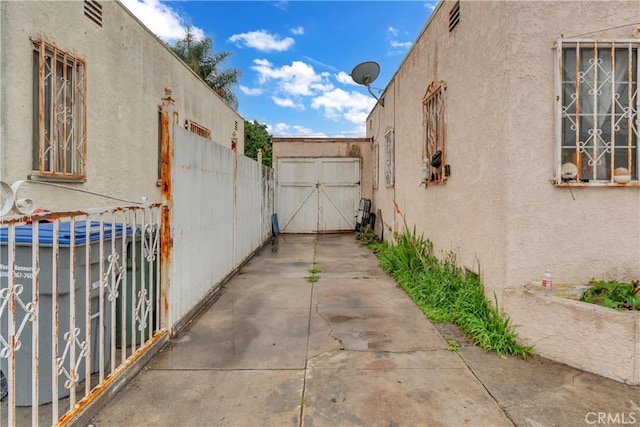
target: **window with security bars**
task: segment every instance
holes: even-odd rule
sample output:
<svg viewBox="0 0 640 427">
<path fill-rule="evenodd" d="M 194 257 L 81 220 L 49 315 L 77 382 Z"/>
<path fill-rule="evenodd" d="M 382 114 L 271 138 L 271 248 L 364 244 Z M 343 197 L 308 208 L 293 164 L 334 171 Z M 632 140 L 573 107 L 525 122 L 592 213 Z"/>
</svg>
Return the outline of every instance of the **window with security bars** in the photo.
<svg viewBox="0 0 640 427">
<path fill-rule="evenodd" d="M 640 102 L 638 91 L 638 80 L 640 64 L 639 50 L 640 40 L 622 41 L 559 40 L 556 47 L 558 90 L 558 117 L 560 121 L 559 131 L 557 181 L 595 184 L 625 184 L 629 182 L 638 182 L 640 161 L 638 150 L 640 124 L 639 120 Z"/>
<path fill-rule="evenodd" d="M 445 182 L 448 175 L 448 170 L 445 164 L 445 98 L 446 84 L 442 81 L 434 81 L 428 87 L 423 98 L 423 116 L 425 131 L 425 143 L 423 153 L 423 175 L 424 182 L 435 183 L 440 183 Z"/>
<path fill-rule="evenodd" d="M 385 179 L 385 185 L 388 187 L 393 186 L 395 182 L 395 178 L 394 139 L 394 132 L 393 128 L 388 127 L 385 131 L 384 154 L 385 152 L 385 167 L 384 171 Z"/>
<path fill-rule="evenodd" d="M 33 155 L 33 169 L 41 176 L 72 178 L 86 178 L 86 87 L 85 62 L 74 56 L 41 39 L 34 42 L 33 64 L 34 132 Z"/>
</svg>

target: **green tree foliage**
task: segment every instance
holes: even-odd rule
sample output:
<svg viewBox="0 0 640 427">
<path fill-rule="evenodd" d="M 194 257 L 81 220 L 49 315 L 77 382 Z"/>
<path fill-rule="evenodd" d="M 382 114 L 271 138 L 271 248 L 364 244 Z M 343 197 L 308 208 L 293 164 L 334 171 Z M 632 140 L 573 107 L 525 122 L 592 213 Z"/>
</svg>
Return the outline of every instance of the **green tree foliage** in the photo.
<svg viewBox="0 0 640 427">
<path fill-rule="evenodd" d="M 191 27 L 187 26 L 185 37 L 177 42 L 170 48 L 215 91 L 225 100 L 225 102 L 235 110 L 238 108 L 238 101 L 233 89 L 238 82 L 241 75 L 241 71 L 235 68 L 223 68 L 222 64 L 232 53 L 227 51 L 217 52 L 213 52 L 213 42 L 211 38 L 205 38 L 201 40 L 197 40 Z"/>
<path fill-rule="evenodd" d="M 252 122 L 245 120 L 244 126 L 245 132 L 245 155 L 249 157 L 257 160 L 257 152 L 262 151 L 263 165 L 272 166 L 271 134 L 268 133 L 266 124 L 260 124 L 255 120 Z"/>
</svg>

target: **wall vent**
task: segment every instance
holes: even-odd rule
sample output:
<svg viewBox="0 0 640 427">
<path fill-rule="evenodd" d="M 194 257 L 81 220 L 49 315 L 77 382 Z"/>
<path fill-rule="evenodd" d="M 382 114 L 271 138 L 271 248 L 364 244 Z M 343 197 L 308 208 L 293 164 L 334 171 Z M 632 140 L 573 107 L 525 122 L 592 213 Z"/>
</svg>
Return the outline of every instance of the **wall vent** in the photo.
<svg viewBox="0 0 640 427">
<path fill-rule="evenodd" d="M 452 32 L 458 24 L 460 19 L 460 3 L 459 1 L 455 3 L 449 14 L 449 32 Z"/>
<path fill-rule="evenodd" d="M 211 130 L 193 121 L 189 120 L 185 120 L 185 129 L 186 129 L 195 134 L 207 139 L 211 139 Z"/>
<path fill-rule="evenodd" d="M 94 0 L 84 0 L 84 12 L 85 16 L 95 23 L 97 25 L 102 28 L 103 24 L 102 17 L 102 5 L 98 1 Z"/>
</svg>

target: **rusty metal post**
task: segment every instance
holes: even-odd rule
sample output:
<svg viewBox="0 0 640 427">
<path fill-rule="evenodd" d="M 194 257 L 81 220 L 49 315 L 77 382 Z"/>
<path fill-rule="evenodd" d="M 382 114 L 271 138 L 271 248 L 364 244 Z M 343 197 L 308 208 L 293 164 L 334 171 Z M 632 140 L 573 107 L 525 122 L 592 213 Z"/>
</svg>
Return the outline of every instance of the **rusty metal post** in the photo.
<svg viewBox="0 0 640 427">
<path fill-rule="evenodd" d="M 237 138 L 234 136 L 232 139 L 232 143 L 231 148 L 233 152 L 234 159 L 233 170 L 233 218 L 232 241 L 232 260 L 234 268 L 239 265 L 239 261 L 237 255 L 237 241 L 238 211 L 237 207 L 238 191 L 238 159 L 237 142 Z"/>
<path fill-rule="evenodd" d="M 177 114 L 174 100 L 171 96 L 172 90 L 168 86 L 165 90 L 165 96 L 162 100 L 161 109 L 161 191 L 165 206 L 162 212 L 160 249 L 160 264 L 161 268 L 160 287 L 160 307 L 156 307 L 161 311 L 161 327 L 166 327 L 170 329 L 170 334 L 172 336 L 170 312 L 170 299 L 172 264 L 171 262 L 173 242 L 171 231 L 173 212 L 172 177 L 172 168 L 174 156 L 175 127 Z"/>
</svg>

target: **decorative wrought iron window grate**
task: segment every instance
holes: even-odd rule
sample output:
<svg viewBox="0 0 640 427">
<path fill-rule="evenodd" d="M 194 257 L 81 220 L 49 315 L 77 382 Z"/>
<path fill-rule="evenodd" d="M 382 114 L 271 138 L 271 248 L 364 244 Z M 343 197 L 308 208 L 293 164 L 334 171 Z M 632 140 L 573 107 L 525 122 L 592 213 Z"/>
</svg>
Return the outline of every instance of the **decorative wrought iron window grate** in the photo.
<svg viewBox="0 0 640 427">
<path fill-rule="evenodd" d="M 47 42 L 39 38 L 34 44 L 34 123 L 33 168 L 42 176 L 73 178 L 84 178 L 86 174 L 86 87 L 85 62 Z"/>
<path fill-rule="evenodd" d="M 185 127 L 186 128 L 191 132 L 200 136 L 207 139 L 211 139 L 211 130 L 195 122 L 190 120 L 186 120 Z"/>
<path fill-rule="evenodd" d="M 556 182 L 572 182 L 586 184 L 608 184 L 637 183 L 639 179 L 640 156 L 638 150 L 640 138 L 640 98 L 638 92 L 640 61 L 640 40 L 597 41 L 591 40 L 558 40 L 556 47 L 556 96 L 557 102 L 556 117 L 557 121 L 556 136 L 557 141 Z"/>
<path fill-rule="evenodd" d="M 394 146 L 395 143 L 394 138 L 394 131 L 392 127 L 388 127 L 385 131 L 385 141 L 384 145 L 385 159 L 385 185 L 388 187 L 395 185 L 395 164 L 394 153 L 395 151 Z"/>
<path fill-rule="evenodd" d="M 445 165 L 445 97 L 446 85 L 444 81 L 434 81 L 428 86 L 423 99 L 423 115 L 425 130 L 425 143 L 423 153 L 423 178 L 425 182 L 445 182 L 448 175 Z"/>
</svg>

